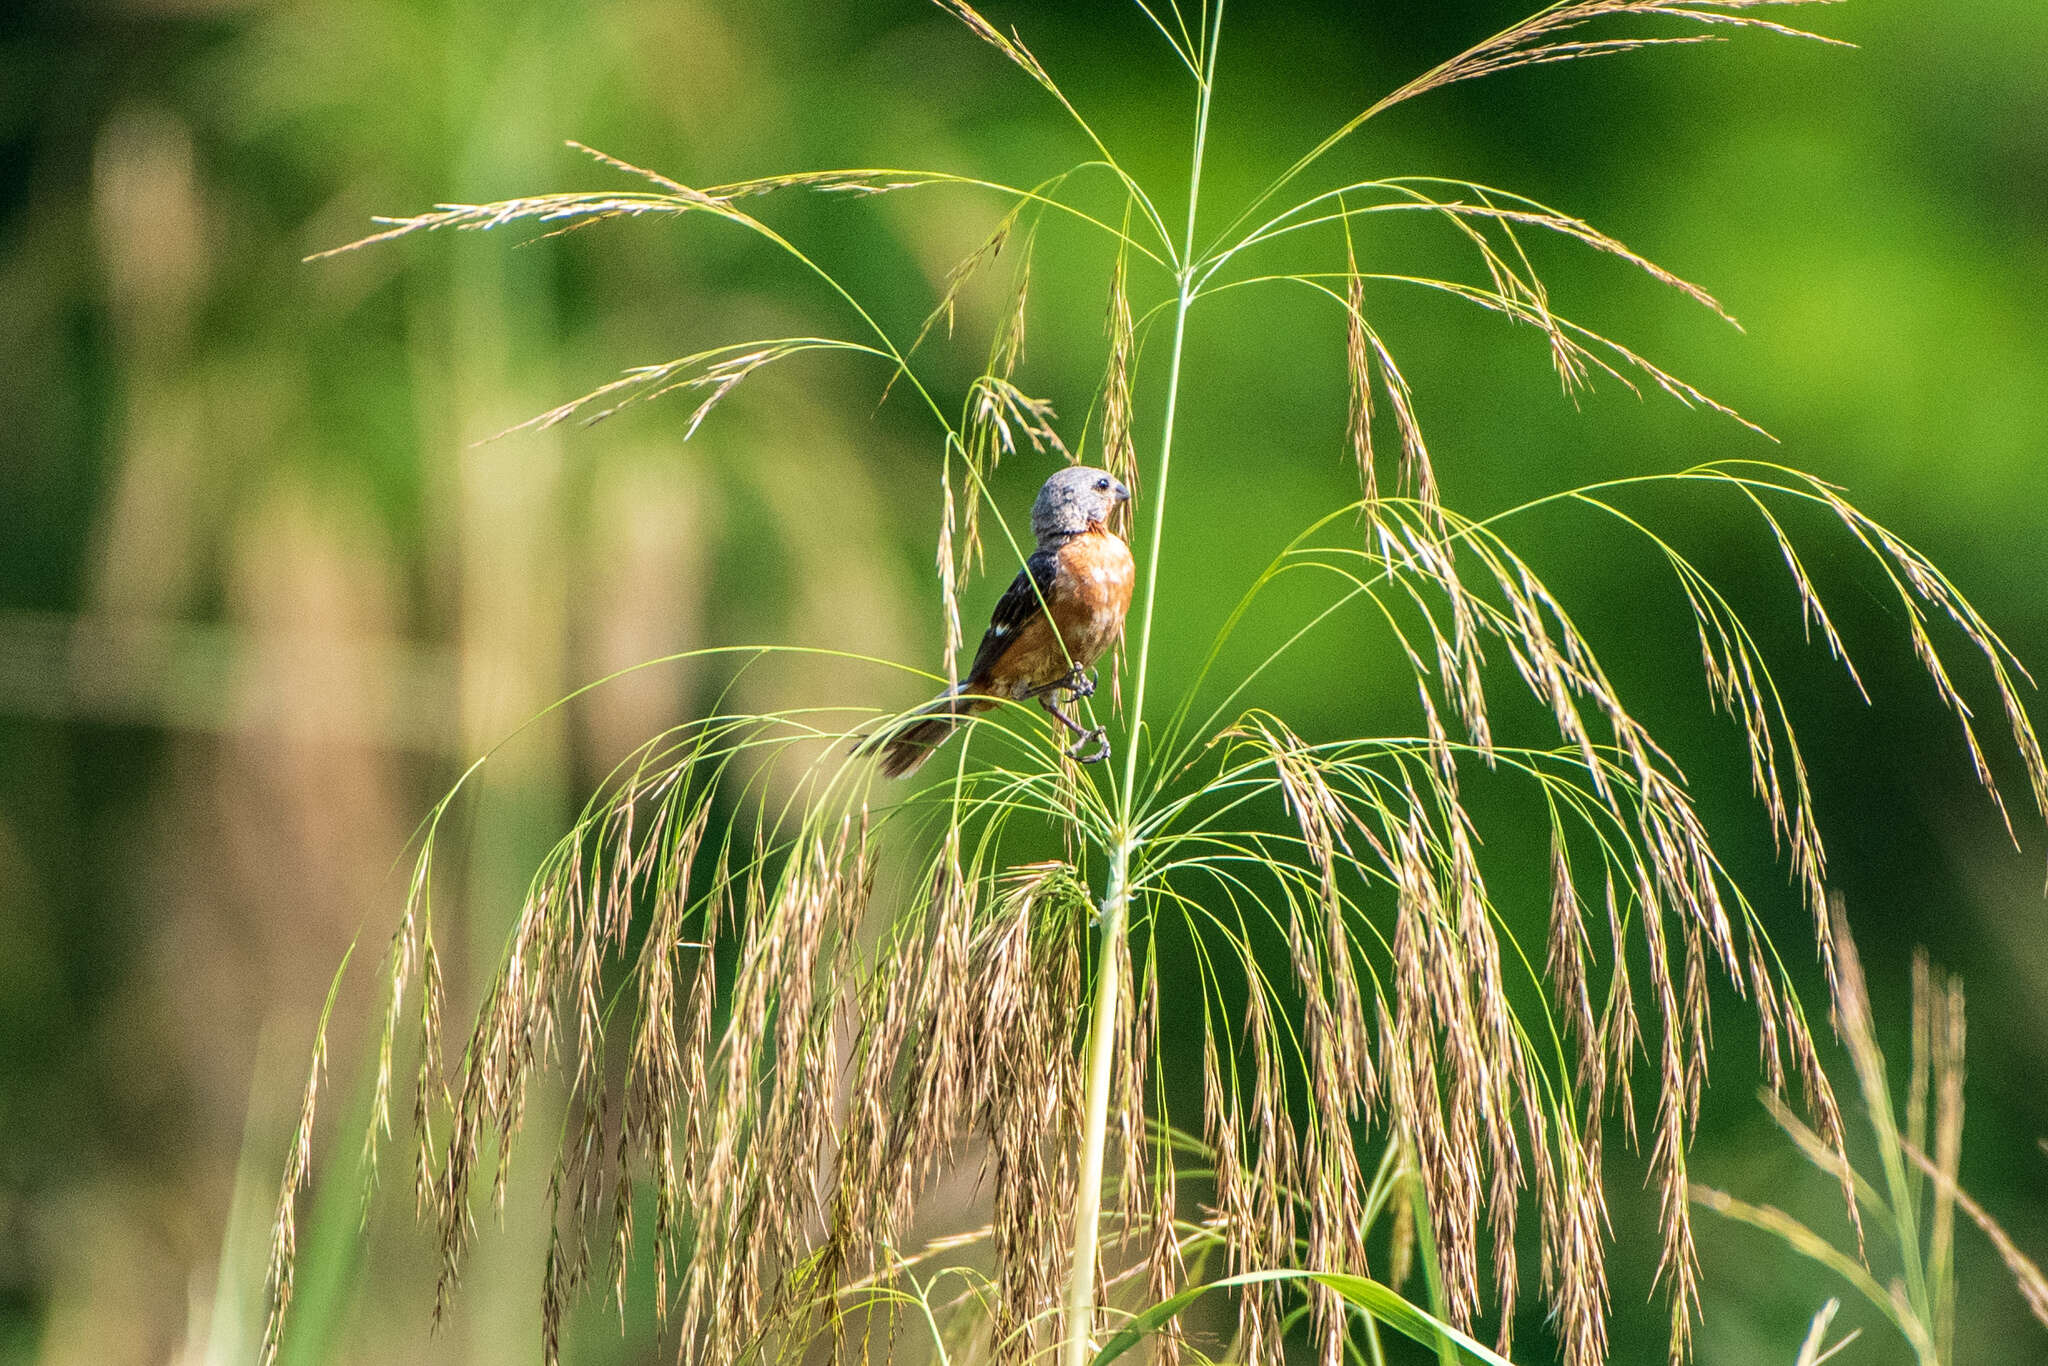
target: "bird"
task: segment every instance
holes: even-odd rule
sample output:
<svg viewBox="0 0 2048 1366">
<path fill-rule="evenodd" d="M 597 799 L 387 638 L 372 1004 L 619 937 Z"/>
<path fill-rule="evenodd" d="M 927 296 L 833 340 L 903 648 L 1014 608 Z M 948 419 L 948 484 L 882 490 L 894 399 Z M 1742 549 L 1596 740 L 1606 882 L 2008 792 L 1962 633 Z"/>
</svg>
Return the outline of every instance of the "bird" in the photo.
<svg viewBox="0 0 2048 1366">
<path fill-rule="evenodd" d="M 1129 546 L 1107 525 L 1114 511 L 1131 497 L 1128 487 L 1106 470 L 1076 464 L 1054 474 L 1044 484 L 1033 503 L 1030 520 L 1037 545 L 996 605 L 966 677 L 905 720 L 866 739 L 859 753 L 879 752 L 881 773 L 892 778 L 911 775 L 964 719 L 1004 702 L 1036 698 L 1044 709 L 1076 738 L 1065 753 L 1083 762 L 1099 762 L 1111 753 L 1103 727 L 1085 728 L 1057 704 L 1056 693 L 1084 699 L 1096 690 L 1090 668 L 1120 638 L 1132 594 L 1136 570 Z"/>
</svg>

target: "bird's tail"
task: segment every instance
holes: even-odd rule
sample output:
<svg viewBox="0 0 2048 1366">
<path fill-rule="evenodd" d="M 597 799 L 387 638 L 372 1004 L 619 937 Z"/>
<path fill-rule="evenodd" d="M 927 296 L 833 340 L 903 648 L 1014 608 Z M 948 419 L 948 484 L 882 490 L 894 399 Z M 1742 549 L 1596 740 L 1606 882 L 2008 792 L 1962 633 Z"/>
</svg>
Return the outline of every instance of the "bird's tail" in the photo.
<svg viewBox="0 0 2048 1366">
<path fill-rule="evenodd" d="M 914 773 L 935 749 L 945 741 L 961 720 L 989 706 L 987 698 L 964 694 L 957 686 L 916 711 L 910 717 L 869 737 L 856 750 L 860 755 L 880 751 L 879 767 L 886 777 L 899 778 Z"/>
</svg>

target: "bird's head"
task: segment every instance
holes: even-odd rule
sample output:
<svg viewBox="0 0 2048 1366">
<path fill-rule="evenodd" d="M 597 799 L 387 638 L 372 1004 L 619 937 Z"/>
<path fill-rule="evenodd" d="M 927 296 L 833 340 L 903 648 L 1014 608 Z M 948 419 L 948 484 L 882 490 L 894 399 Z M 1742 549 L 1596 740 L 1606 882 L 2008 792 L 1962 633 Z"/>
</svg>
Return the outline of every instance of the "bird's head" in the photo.
<svg viewBox="0 0 2048 1366">
<path fill-rule="evenodd" d="M 1060 471 L 1047 480 L 1037 496 L 1032 509 L 1032 529 L 1040 544 L 1086 531 L 1091 524 L 1105 524 L 1114 509 L 1131 496 L 1124 484 L 1104 470 L 1085 466 L 1073 466 Z"/>
</svg>

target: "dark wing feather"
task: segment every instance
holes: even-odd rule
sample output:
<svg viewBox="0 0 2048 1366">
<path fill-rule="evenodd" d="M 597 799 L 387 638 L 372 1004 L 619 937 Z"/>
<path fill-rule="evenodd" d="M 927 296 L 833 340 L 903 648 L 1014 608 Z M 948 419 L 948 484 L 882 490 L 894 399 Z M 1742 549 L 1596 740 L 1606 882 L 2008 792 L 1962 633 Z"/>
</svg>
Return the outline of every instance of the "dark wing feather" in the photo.
<svg viewBox="0 0 2048 1366">
<path fill-rule="evenodd" d="M 986 684 L 992 671 L 1004 652 L 1033 618 L 1042 612 L 1051 600 L 1057 571 L 1057 555 L 1055 551 L 1041 549 L 1033 552 L 994 608 L 989 625 L 980 643 L 966 679 L 966 687 L 971 689 Z"/>
</svg>

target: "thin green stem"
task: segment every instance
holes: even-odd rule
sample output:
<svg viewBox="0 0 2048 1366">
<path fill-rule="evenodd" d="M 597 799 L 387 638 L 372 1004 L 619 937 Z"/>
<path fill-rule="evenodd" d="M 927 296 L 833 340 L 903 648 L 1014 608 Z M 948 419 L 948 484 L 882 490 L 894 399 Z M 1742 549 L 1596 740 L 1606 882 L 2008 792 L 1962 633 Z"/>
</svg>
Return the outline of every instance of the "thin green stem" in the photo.
<svg viewBox="0 0 2048 1366">
<path fill-rule="evenodd" d="M 1102 905 L 1094 992 L 1087 1044 L 1087 1087 L 1062 1353 L 1063 1366 L 1085 1366 L 1093 1349 L 1094 1292 L 1109 1102 L 1122 987 L 1119 964 L 1126 955 L 1129 926 L 1131 867 L 1140 839 L 1134 812 L 1138 759 L 1148 680 L 1150 645 L 1188 313 L 1195 296 L 1194 242 L 1223 8 L 1218 1 L 1207 37 L 1209 50 L 1199 78 L 1184 244 L 1176 280 L 1175 318 L 1159 464 L 1153 480 L 1153 505 L 1138 621 L 1137 659 L 1123 776 L 1119 791 L 1115 842 Z"/>
</svg>

